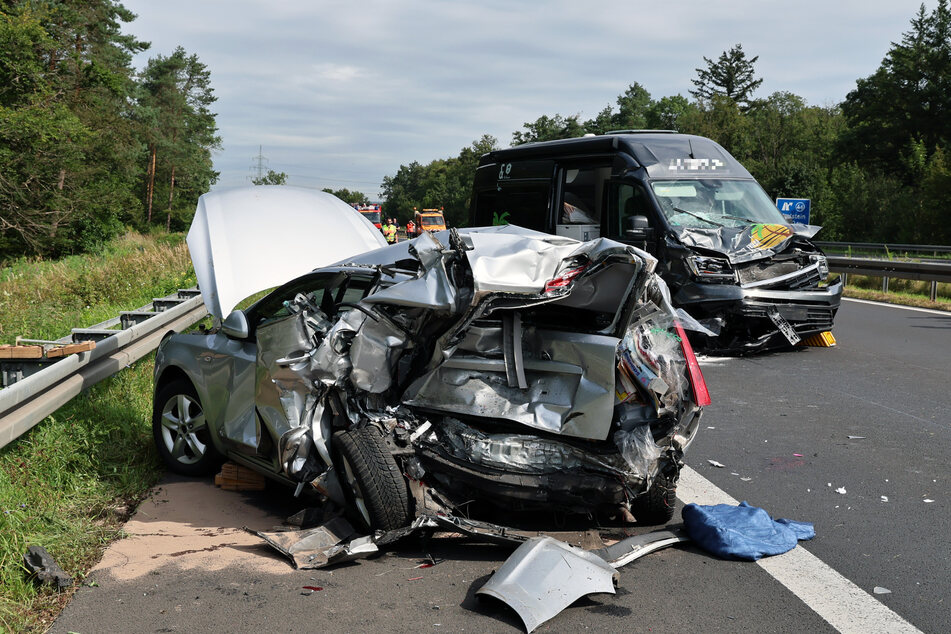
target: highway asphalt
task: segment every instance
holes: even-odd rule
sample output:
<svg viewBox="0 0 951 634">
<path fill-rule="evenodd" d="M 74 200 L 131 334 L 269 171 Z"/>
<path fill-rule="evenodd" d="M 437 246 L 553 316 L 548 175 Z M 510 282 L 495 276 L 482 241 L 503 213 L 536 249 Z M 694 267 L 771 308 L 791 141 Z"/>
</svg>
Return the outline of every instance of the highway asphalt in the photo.
<svg viewBox="0 0 951 634">
<path fill-rule="evenodd" d="M 686 461 L 693 471 L 688 497 L 713 502 L 721 494 L 765 508 L 774 516 L 815 523 L 817 538 L 800 546 L 839 573 L 863 601 L 845 595 L 842 584 L 827 584 L 819 568 L 806 566 L 794 573 L 805 592 L 758 564 L 718 560 L 689 545 L 670 548 L 649 555 L 621 569 L 618 595 L 594 595 L 575 604 L 536 631 L 571 632 L 587 629 L 610 632 L 819 632 L 836 630 L 816 610 L 816 595 L 842 631 L 867 631 L 868 606 L 883 606 L 924 632 L 946 632 L 951 621 L 951 536 L 951 414 L 951 316 L 845 301 L 835 323 L 839 346 L 741 358 L 701 358 L 713 399 Z M 446 539 L 410 542 L 376 558 L 325 570 L 298 571 L 241 527 L 268 528 L 299 508 L 285 492 L 239 493 L 219 491 L 206 481 L 192 482 L 170 476 L 128 525 L 131 537 L 112 546 L 91 578 L 95 585 L 81 588 L 50 631 L 67 632 L 447 631 L 523 632 L 518 617 L 504 605 L 476 599 L 474 593 L 509 554 L 506 548 Z M 567 540 L 586 526 L 557 526 Z M 428 555 L 442 561 L 432 568 L 416 568 Z M 876 631 L 896 631 L 886 619 Z"/>
</svg>

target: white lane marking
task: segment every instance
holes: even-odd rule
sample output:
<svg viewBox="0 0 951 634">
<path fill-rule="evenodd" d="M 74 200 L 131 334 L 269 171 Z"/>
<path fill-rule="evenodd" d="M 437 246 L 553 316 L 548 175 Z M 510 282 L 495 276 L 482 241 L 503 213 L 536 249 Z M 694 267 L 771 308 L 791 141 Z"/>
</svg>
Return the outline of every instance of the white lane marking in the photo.
<svg viewBox="0 0 951 634">
<path fill-rule="evenodd" d="M 776 556 L 763 558 L 757 561 L 759 565 L 838 631 L 848 634 L 864 634 L 921 633 L 917 628 L 799 545 L 789 552 Z M 688 466 L 681 470 L 677 495 L 684 503 L 737 505 L 739 502 Z"/>
<path fill-rule="evenodd" d="M 951 311 L 946 311 L 931 309 L 909 306 L 879 302 L 854 298 L 847 298 L 843 297 L 842 301 L 865 304 L 874 306 L 895 308 L 896 309 L 908 310 L 930 314 L 951 317 Z"/>
</svg>

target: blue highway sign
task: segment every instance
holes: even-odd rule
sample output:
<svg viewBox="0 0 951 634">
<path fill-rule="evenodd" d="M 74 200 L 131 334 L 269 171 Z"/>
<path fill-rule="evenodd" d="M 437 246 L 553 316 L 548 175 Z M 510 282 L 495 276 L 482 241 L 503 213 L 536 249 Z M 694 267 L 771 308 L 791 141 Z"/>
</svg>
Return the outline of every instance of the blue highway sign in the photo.
<svg viewBox="0 0 951 634">
<path fill-rule="evenodd" d="M 786 198 L 776 198 L 776 204 L 777 208 L 790 223 L 809 224 L 811 203 L 810 199 Z"/>
</svg>

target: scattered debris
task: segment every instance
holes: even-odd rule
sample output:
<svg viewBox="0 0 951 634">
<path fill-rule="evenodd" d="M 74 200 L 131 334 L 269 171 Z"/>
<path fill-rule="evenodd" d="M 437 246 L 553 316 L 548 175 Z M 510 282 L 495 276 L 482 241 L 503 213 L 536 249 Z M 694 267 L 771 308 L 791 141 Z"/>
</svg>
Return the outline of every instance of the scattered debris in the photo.
<svg viewBox="0 0 951 634">
<path fill-rule="evenodd" d="M 933 503 L 935 500 L 927 498 L 926 498 L 922 500 L 924 501 L 922 502 L 927 503 Z"/>
<path fill-rule="evenodd" d="M 423 579 L 422 575 L 418 577 L 416 577 L 408 578 L 407 581 L 414 581 Z"/>
<path fill-rule="evenodd" d="M 707 459 L 708 463 L 715 467 L 719 468 L 723 468 L 726 466 L 725 465 L 717 461 L 711 459 Z"/>
<path fill-rule="evenodd" d="M 596 593 L 615 593 L 615 585 L 620 575 L 601 557 L 549 537 L 545 536 L 532 539 L 520 546 L 475 594 L 493 597 L 512 607 L 520 617 L 529 633 L 583 596 Z"/>
<path fill-rule="evenodd" d="M 887 496 L 882 495 L 881 497 L 881 501 L 884 502 L 888 502 L 889 500 Z"/>
<path fill-rule="evenodd" d="M 849 435 L 846 437 L 849 439 L 864 439 L 867 437 L 863 436 Z"/>
<path fill-rule="evenodd" d="M 316 586 L 315 586 L 306 585 L 301 587 L 306 590 L 310 590 L 312 592 L 322 591 L 324 587 Z"/>
<path fill-rule="evenodd" d="M 29 546 L 23 557 L 23 564 L 27 571 L 41 584 L 48 584 L 55 585 L 57 589 L 61 591 L 71 586 L 73 581 L 71 577 L 56 563 L 48 552 L 41 546 Z"/>
<path fill-rule="evenodd" d="M 840 487 L 836 489 L 836 492 L 843 495 L 847 493 L 846 488 L 844 487 Z"/>
<path fill-rule="evenodd" d="M 804 457 L 803 454 L 799 453 L 793 453 L 793 456 L 796 457 Z"/>
<path fill-rule="evenodd" d="M 873 589 L 874 594 L 891 594 L 891 590 L 888 589 L 883 587 L 877 586 Z"/>
</svg>

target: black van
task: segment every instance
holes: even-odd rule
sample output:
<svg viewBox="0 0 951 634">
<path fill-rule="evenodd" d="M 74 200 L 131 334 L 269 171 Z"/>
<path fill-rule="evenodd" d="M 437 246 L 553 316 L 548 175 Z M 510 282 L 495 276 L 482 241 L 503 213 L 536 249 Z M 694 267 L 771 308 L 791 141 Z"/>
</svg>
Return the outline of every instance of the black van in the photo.
<svg viewBox="0 0 951 634">
<path fill-rule="evenodd" d="M 810 241 L 820 227 L 788 223 L 750 173 L 723 148 L 708 138 L 665 131 L 625 131 L 572 139 L 528 144 L 484 154 L 475 175 L 470 222 L 475 226 L 511 224 L 583 240 L 605 237 L 643 248 L 658 259 L 658 271 L 670 287 L 674 305 L 683 308 L 717 336 L 699 336 L 697 344 L 706 350 L 737 353 L 791 345 L 810 335 L 830 330 L 842 296 L 841 282 L 830 282 L 825 255 Z"/>
</svg>

